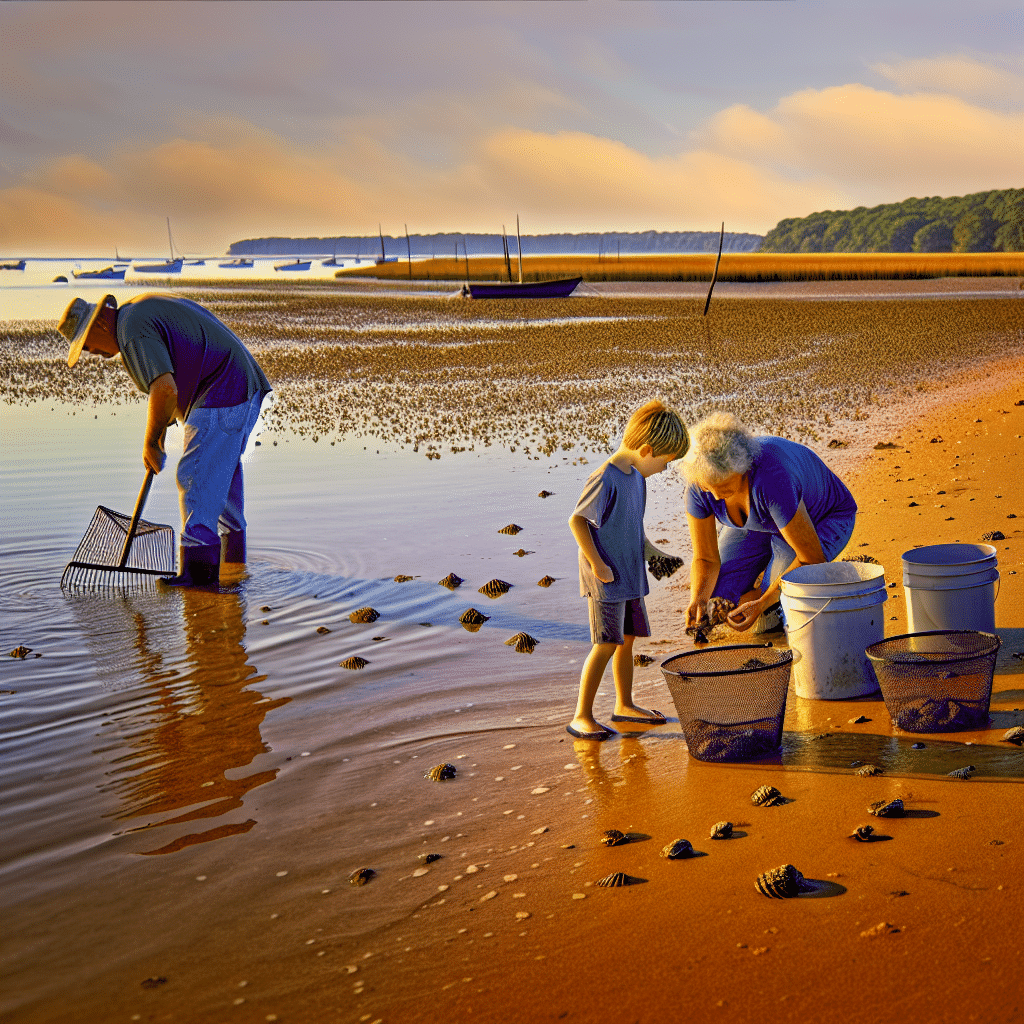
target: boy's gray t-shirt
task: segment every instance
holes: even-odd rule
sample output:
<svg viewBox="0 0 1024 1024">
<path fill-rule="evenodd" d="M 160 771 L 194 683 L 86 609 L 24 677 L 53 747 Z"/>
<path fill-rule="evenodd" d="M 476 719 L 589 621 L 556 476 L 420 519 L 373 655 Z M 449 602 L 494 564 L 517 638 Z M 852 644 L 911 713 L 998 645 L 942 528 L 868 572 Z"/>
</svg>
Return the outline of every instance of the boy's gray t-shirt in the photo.
<svg viewBox="0 0 1024 1024">
<path fill-rule="evenodd" d="M 588 521 L 597 550 L 614 574 L 614 581 L 606 584 L 597 579 L 588 560 L 580 550 L 579 565 L 581 595 L 600 601 L 627 601 L 643 597 L 650 592 L 644 560 L 644 533 L 643 520 L 646 504 L 646 480 L 635 468 L 627 475 L 608 461 L 591 474 L 573 513 Z"/>
</svg>

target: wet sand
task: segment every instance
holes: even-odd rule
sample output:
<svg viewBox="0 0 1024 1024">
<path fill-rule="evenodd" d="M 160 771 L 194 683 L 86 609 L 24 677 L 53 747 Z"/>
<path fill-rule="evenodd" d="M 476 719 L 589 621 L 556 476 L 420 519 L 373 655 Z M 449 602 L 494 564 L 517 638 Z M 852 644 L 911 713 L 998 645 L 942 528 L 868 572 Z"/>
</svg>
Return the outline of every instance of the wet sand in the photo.
<svg viewBox="0 0 1024 1024">
<path fill-rule="evenodd" d="M 847 446 L 827 456 L 851 480 L 862 511 L 850 550 L 871 553 L 898 583 L 901 552 L 918 542 L 977 541 L 985 530 L 1002 529 L 997 627 L 1003 637 L 989 731 L 924 737 L 929 768 L 861 779 L 836 759 L 807 755 L 784 764 L 708 765 L 690 759 L 675 722 L 600 744 L 572 742 L 560 721 L 511 720 L 529 699 L 527 675 L 507 685 L 507 711 L 488 732 L 429 729 L 414 742 L 395 742 L 366 719 L 350 723 L 338 708 L 338 732 L 359 728 L 364 748 L 357 767 L 342 772 L 331 749 L 310 751 L 297 719 L 267 730 L 273 703 L 232 689 L 212 702 L 211 718 L 245 703 L 257 733 L 223 736 L 236 749 L 223 774 L 261 826 L 228 842 L 184 843 L 173 856 L 94 856 L 80 878 L 16 904 L 6 918 L 4 949 L 15 1020 L 339 1021 L 688 1020 L 895 1022 L 1020 1019 L 1021 787 L 998 770 L 965 783 L 937 776 L 937 765 L 979 762 L 966 740 L 1024 757 L 997 738 L 1024 719 L 1024 668 L 1010 653 L 1024 649 L 1019 467 L 1024 420 L 1020 361 L 986 364 L 973 379 L 946 381 L 835 429 Z M 880 699 L 819 703 L 790 696 L 786 724 L 787 743 L 825 732 L 852 734 L 851 751 L 893 743 L 891 723 Z M 637 648 L 658 657 L 689 647 L 676 611 L 687 600 L 681 580 L 652 586 L 652 639 Z M 754 891 L 757 874 L 790 862 L 816 883 L 817 895 L 775 902 Z M 656 665 L 637 670 L 639 702 L 674 712 Z M 239 617 L 228 616 L 212 642 L 214 657 L 237 656 Z M 903 819 L 872 820 L 867 803 L 901 795 L 911 813 Z M 680 551 L 685 524 L 665 513 L 648 532 Z M 792 802 L 773 808 L 752 807 L 749 794 L 768 781 Z M 686 837 L 703 856 L 674 862 L 658 856 L 663 845 Z M 906 630 L 899 585 L 886 606 L 888 635 Z M 726 818 L 745 834 L 724 842 L 706 839 L 712 824 Z M 888 840 L 863 844 L 847 838 L 854 826 L 871 822 Z M 435 783 L 422 778 L 429 766 L 448 761 L 458 767 L 456 779 Z M 598 839 L 608 827 L 638 834 L 635 842 L 605 849 Z M 602 889 L 593 883 L 615 870 L 644 881 L 624 888 Z M 121 853 L 155 852 L 144 831 L 122 839 Z M 365 887 L 349 886 L 348 874 L 363 865 L 378 873 Z M 187 617 L 211 614 L 203 597 L 188 598 Z M 211 766 L 194 766 L 187 782 L 198 787 Z M 465 603 L 491 611 L 474 586 Z M 195 833 L 205 828 L 197 793 Z M 258 775 L 273 771 L 275 784 L 259 786 Z M 423 870 L 418 856 L 443 854 Z M 905 447 L 874 451 L 880 440 Z"/>
</svg>

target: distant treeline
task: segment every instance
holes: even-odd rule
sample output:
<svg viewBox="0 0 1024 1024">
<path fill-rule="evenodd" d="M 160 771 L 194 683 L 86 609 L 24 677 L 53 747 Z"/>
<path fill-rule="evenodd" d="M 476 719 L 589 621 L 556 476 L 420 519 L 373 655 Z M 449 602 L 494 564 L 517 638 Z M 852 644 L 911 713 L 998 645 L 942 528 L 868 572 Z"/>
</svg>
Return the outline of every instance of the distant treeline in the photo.
<svg viewBox="0 0 1024 1024">
<path fill-rule="evenodd" d="M 522 235 L 523 255 L 619 255 L 676 254 L 718 252 L 719 232 L 662 232 L 652 231 L 630 233 L 618 232 L 568 234 Z M 317 238 L 295 238 L 273 237 L 242 240 L 231 244 L 228 251 L 231 256 L 321 255 L 356 256 L 371 259 L 381 257 L 381 239 L 377 236 L 338 236 Z M 414 257 L 447 257 L 456 254 L 473 256 L 502 255 L 502 234 L 466 234 L 450 232 L 427 235 L 410 234 L 408 244 L 404 235 L 397 237 L 383 236 L 384 256 L 405 258 L 410 248 Z M 755 252 L 761 246 L 763 235 L 726 232 L 723 247 L 725 252 Z M 513 257 L 519 255 L 514 232 L 508 242 Z"/>
<path fill-rule="evenodd" d="M 889 252 L 941 253 L 946 252 L 1024 252 L 1024 189 L 1007 189 L 954 197 L 910 198 L 898 203 L 844 211 L 823 211 L 806 217 L 783 220 L 765 236 L 761 251 L 766 253 Z"/>
</svg>

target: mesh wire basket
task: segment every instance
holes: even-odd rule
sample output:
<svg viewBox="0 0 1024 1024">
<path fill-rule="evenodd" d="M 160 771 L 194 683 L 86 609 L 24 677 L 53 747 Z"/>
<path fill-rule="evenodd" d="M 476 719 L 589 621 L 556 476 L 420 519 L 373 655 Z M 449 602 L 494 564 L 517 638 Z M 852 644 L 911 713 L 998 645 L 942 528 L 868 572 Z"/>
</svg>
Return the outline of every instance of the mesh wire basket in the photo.
<svg viewBox="0 0 1024 1024">
<path fill-rule="evenodd" d="M 983 728 L 987 725 L 995 660 L 1001 641 L 994 633 L 967 630 L 937 630 L 895 636 L 868 646 L 865 653 L 874 666 L 886 706 L 894 724 L 903 731 L 933 733 Z"/>
<path fill-rule="evenodd" d="M 791 651 L 774 649 L 760 645 L 731 645 L 704 648 L 676 655 L 662 663 L 661 668 L 680 720 L 690 754 L 697 759 L 712 762 L 741 761 L 770 755 L 780 746 L 793 655 Z"/>
</svg>

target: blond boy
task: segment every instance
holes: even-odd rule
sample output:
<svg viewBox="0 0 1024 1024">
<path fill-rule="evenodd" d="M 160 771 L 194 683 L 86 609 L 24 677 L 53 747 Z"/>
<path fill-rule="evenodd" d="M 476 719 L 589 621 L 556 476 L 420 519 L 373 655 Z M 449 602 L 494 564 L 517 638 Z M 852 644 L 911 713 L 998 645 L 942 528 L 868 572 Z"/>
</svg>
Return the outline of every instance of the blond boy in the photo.
<svg viewBox="0 0 1024 1024">
<path fill-rule="evenodd" d="M 582 671 L 575 717 L 567 727 L 568 734 L 581 739 L 603 740 L 616 733 L 594 719 L 593 704 L 606 666 L 611 659 L 616 698 L 612 721 L 658 725 L 666 722 L 662 713 L 636 706 L 632 696 L 634 637 L 651 635 L 644 599 L 649 590 L 644 559 L 658 552 L 644 535 L 643 518 L 646 505 L 646 478 L 664 471 L 670 462 L 686 454 L 690 438 L 679 416 L 657 399 L 644 405 L 630 417 L 619 449 L 590 476 L 568 524 L 578 544 L 581 595 L 588 597 L 592 646 Z"/>
</svg>

